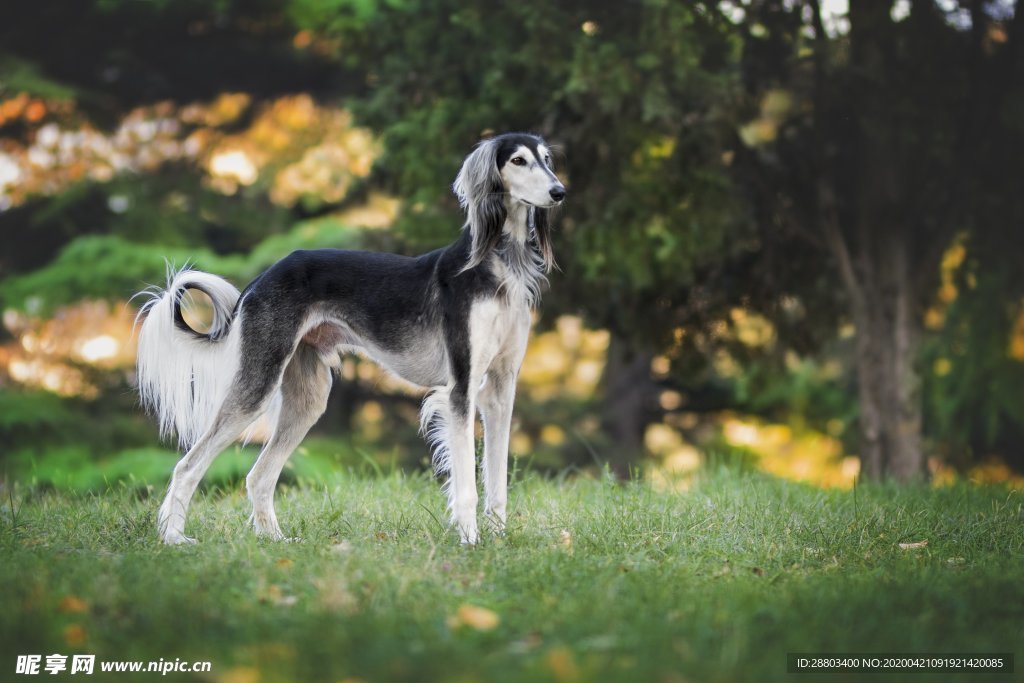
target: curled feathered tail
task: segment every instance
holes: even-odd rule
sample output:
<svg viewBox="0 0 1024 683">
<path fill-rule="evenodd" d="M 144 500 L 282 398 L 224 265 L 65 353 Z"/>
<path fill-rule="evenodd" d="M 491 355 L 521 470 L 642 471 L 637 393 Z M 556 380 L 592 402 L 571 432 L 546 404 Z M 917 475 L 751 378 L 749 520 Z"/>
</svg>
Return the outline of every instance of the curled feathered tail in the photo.
<svg viewBox="0 0 1024 683">
<path fill-rule="evenodd" d="M 167 289 L 139 293 L 150 296 L 139 312 L 139 318 L 145 317 L 140 329 L 137 356 L 138 391 L 143 406 L 157 417 L 162 438 L 176 432 L 180 447 L 187 449 L 208 429 L 232 382 L 238 366 L 238 343 L 237 326 L 233 326 L 234 310 L 241 293 L 225 279 L 207 273 L 184 269 L 177 271 L 169 268 Z M 181 313 L 181 300 L 187 289 L 196 289 L 208 295 L 213 304 L 213 323 L 208 333 L 201 333 L 188 326 Z"/>
</svg>

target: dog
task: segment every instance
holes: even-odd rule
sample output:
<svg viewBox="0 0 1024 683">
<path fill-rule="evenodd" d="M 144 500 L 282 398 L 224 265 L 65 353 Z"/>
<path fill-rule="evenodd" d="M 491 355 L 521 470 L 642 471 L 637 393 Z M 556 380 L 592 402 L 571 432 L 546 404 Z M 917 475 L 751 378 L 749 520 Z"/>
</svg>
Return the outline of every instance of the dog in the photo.
<svg viewBox="0 0 1024 683">
<path fill-rule="evenodd" d="M 554 262 L 548 213 L 565 199 L 566 188 L 553 172 L 551 151 L 541 137 L 522 133 L 508 133 L 480 142 L 465 159 L 452 186 L 466 217 L 460 237 L 448 246 L 417 257 L 360 251 L 323 249 L 294 252 L 269 267 L 241 292 L 218 276 L 190 269 L 169 270 L 167 289 L 142 292 L 149 297 L 141 308 L 137 364 L 138 391 L 143 406 L 156 416 L 162 438 L 175 433 L 185 454 L 176 465 L 157 519 L 159 537 L 166 544 L 195 543 L 184 532 L 188 504 L 213 459 L 264 413 L 275 428 L 245 480 L 256 534 L 283 540 L 273 504 L 275 486 L 288 457 L 324 412 L 334 374 L 344 353 L 360 352 L 408 382 L 429 389 L 421 410 L 421 431 L 431 445 L 435 471 L 449 474 L 444 486 L 451 523 L 463 544 L 475 544 L 479 538 L 474 425 L 478 409 L 484 426 L 484 512 L 499 532 L 506 524 L 508 446 L 516 384 L 531 326 L 531 315 Z M 191 328 L 182 316 L 181 299 L 187 290 L 203 291 L 213 303 L 213 321 L 206 333 Z"/>
</svg>

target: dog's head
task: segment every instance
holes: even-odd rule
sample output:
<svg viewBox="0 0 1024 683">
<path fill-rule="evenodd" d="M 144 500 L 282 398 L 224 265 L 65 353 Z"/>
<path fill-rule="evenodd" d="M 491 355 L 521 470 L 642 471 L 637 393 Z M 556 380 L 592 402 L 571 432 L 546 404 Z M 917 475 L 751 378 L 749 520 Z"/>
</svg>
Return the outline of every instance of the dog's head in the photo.
<svg viewBox="0 0 1024 683">
<path fill-rule="evenodd" d="M 467 158 L 454 182 L 453 188 L 462 206 L 467 212 L 468 224 L 473 236 L 473 244 L 468 268 L 477 265 L 500 242 L 507 213 L 506 201 L 510 204 L 517 203 L 529 207 L 531 236 L 535 240 L 546 270 L 550 270 L 554 263 L 551 247 L 547 211 L 562 202 L 566 195 L 565 187 L 553 173 L 551 152 L 543 139 L 535 135 L 519 133 L 508 133 L 481 142 Z"/>
</svg>

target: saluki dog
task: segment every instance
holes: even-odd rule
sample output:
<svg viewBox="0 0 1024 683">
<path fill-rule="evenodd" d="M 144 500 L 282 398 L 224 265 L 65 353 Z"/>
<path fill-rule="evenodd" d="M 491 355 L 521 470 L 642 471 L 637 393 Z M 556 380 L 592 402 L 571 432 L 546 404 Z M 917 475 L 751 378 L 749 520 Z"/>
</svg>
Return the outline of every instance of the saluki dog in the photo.
<svg viewBox="0 0 1024 683">
<path fill-rule="evenodd" d="M 259 275 L 241 293 L 221 277 L 193 270 L 169 271 L 167 289 L 154 291 L 142 309 L 137 362 L 138 390 L 143 404 L 157 417 L 162 437 L 175 432 L 185 454 L 177 464 L 157 519 L 159 538 L 169 544 L 195 542 L 184 534 L 188 504 L 213 459 L 264 413 L 275 427 L 246 479 L 255 533 L 282 540 L 273 502 L 275 487 L 286 460 L 326 409 L 332 376 L 344 353 L 361 352 L 404 380 L 430 389 L 421 408 L 421 430 L 432 445 L 435 470 L 449 475 L 445 484 L 450 518 L 464 544 L 478 542 L 476 466 L 474 426 L 478 409 L 484 425 L 483 472 L 486 514 L 499 531 L 506 521 L 508 446 L 516 382 L 526 347 L 533 308 L 553 263 L 548 211 L 563 201 L 566 189 L 552 171 L 551 151 L 539 136 L 510 132 L 479 143 L 463 163 L 452 187 L 467 217 L 460 237 L 447 247 L 413 258 L 393 254 L 327 249 L 292 252 Z M 190 288 L 207 294 L 213 305 L 213 322 L 206 333 L 191 328 L 181 314 L 182 297 Z"/>
</svg>

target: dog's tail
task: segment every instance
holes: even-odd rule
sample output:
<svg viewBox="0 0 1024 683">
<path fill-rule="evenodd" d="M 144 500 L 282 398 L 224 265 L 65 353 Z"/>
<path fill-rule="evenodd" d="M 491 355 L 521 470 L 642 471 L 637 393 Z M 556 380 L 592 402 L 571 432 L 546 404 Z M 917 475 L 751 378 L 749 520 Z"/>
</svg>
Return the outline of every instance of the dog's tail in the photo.
<svg viewBox="0 0 1024 683">
<path fill-rule="evenodd" d="M 141 308 L 137 320 L 144 317 L 139 334 L 137 361 L 138 392 L 143 406 L 157 417 L 161 438 L 176 432 L 180 447 L 187 450 L 209 428 L 233 380 L 238 367 L 238 325 L 232 325 L 240 293 L 232 284 L 217 276 L 185 268 L 175 271 L 169 266 L 166 289 L 150 289 L 139 294 L 150 297 Z M 213 322 L 208 332 L 204 333 L 192 329 L 182 317 L 181 302 L 187 289 L 199 290 L 209 297 L 213 305 Z"/>
</svg>

